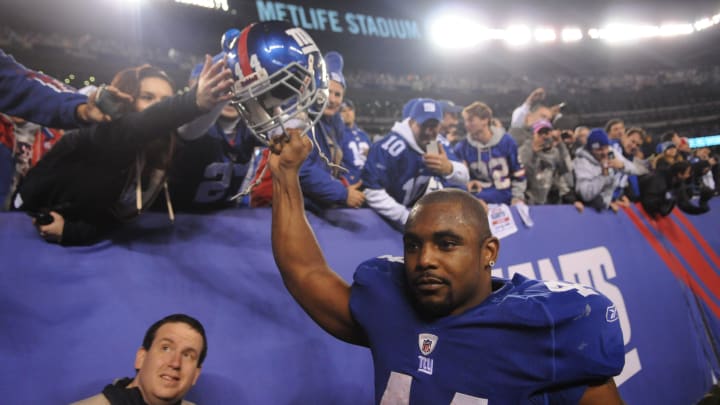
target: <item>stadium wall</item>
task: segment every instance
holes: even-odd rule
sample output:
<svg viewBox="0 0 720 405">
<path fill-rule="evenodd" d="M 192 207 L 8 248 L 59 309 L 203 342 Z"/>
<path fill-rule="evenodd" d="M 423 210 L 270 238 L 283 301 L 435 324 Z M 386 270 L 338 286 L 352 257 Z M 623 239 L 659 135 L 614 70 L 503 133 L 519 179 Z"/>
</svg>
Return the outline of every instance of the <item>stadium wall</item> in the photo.
<svg viewBox="0 0 720 405">
<path fill-rule="evenodd" d="M 68 403 L 97 393 L 115 378 L 133 375 L 133 359 L 148 325 L 170 313 L 183 312 L 201 319 L 207 331 L 210 347 L 200 380 L 187 398 L 199 404 L 368 404 L 373 402 L 372 362 L 369 351 L 334 340 L 311 321 L 286 292 L 273 261 L 270 246 L 270 210 L 228 210 L 207 216 L 181 214 L 172 226 L 164 215 L 150 214 L 105 241 L 89 247 L 63 248 L 40 240 L 25 214 L 0 213 L 0 330 L 0 389 L 7 404 Z M 720 201 L 714 199 L 711 213 L 693 218 L 677 212 L 659 222 L 648 219 L 636 206 L 616 214 L 587 211 L 579 215 L 571 206 L 531 206 L 534 227 L 526 228 L 512 208 L 518 232 L 501 239 L 500 259 L 493 274 L 506 277 L 516 272 L 542 279 L 559 279 L 590 284 L 614 300 L 624 332 L 627 365 L 616 381 L 627 404 L 693 404 L 708 390 L 719 370 L 717 349 L 720 335 Z M 331 266 L 349 282 L 356 265 L 370 257 L 385 254 L 402 255 L 400 235 L 369 210 L 331 210 L 322 217 L 308 215 Z"/>
</svg>

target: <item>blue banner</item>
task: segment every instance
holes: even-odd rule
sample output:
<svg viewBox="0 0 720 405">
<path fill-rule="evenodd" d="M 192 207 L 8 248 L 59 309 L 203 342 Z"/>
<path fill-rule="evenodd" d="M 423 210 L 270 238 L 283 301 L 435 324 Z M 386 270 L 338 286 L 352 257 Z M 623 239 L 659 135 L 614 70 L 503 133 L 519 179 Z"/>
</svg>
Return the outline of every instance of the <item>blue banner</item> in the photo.
<svg viewBox="0 0 720 405">
<path fill-rule="evenodd" d="M 270 243 L 270 211 L 266 209 L 224 211 L 209 216 L 180 214 L 172 226 L 164 215 L 150 213 L 105 241 L 90 247 L 65 248 L 42 242 L 25 214 L 0 213 L 0 252 L 4 257 L 0 271 L 0 353 L 4 363 L 0 373 L 0 389 L 7 404 L 69 403 L 98 393 L 115 378 L 134 375 L 133 360 L 148 325 L 166 315 L 180 311 L 201 319 L 208 333 L 208 356 L 198 383 L 187 397 L 198 404 L 373 403 L 372 359 L 368 350 L 336 341 L 313 323 L 286 292 L 272 258 Z M 636 206 L 618 214 L 587 211 L 580 215 L 570 206 L 531 206 L 534 227 L 524 227 L 513 207 L 512 212 L 519 230 L 501 240 L 500 258 L 493 274 L 505 277 L 517 272 L 537 278 L 564 280 L 592 285 L 613 300 L 618 308 L 626 346 L 626 368 L 615 380 L 626 403 L 694 404 L 711 386 L 713 371 L 718 374 L 717 339 L 720 334 L 720 232 L 720 203 L 716 198 L 709 213 L 695 218 L 676 212 L 661 221 L 650 220 Z M 401 236 L 369 210 L 330 210 L 323 218 L 308 216 L 331 266 L 349 282 L 356 265 L 369 257 L 387 254 L 402 255 Z"/>
</svg>

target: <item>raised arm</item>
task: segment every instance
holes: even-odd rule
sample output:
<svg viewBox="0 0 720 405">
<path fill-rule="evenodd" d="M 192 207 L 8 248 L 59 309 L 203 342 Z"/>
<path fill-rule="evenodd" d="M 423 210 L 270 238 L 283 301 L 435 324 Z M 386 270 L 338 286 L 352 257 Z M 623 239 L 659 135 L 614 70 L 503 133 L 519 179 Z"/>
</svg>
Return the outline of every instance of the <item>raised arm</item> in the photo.
<svg viewBox="0 0 720 405">
<path fill-rule="evenodd" d="M 350 286 L 329 267 L 305 215 L 303 199 L 298 177 L 301 164 L 310 152 L 312 145 L 308 138 L 290 129 L 292 135 L 282 143 L 271 146 L 272 153 L 269 159 L 273 182 L 272 219 L 272 246 L 274 258 L 288 291 L 318 325 L 334 336 L 349 343 L 365 345 L 364 334 L 352 317 L 350 310 Z"/>
</svg>

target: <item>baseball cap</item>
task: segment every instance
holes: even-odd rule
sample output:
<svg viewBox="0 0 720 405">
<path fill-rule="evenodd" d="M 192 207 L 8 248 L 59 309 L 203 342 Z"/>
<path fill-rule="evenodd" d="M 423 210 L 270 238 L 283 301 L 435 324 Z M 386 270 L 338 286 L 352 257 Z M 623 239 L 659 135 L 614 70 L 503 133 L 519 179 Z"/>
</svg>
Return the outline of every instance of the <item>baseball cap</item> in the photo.
<svg viewBox="0 0 720 405">
<path fill-rule="evenodd" d="M 438 100 L 438 103 L 440 106 L 443 114 L 451 113 L 452 114 L 458 114 L 463 111 L 463 107 L 457 105 L 453 102 L 449 100 Z"/>
<path fill-rule="evenodd" d="M 410 100 L 403 106 L 402 113 L 402 119 L 408 118 L 410 117 L 410 113 L 415 104 L 420 100 L 422 99 L 420 98 L 414 98 Z"/>
<path fill-rule="evenodd" d="M 601 128 L 593 128 L 588 135 L 586 147 L 591 150 L 600 148 L 600 147 L 609 145 L 609 139 L 607 134 L 605 130 Z"/>
<path fill-rule="evenodd" d="M 536 121 L 532 126 L 533 133 L 536 133 L 542 129 L 551 129 L 553 128 L 551 123 L 547 120 L 543 119 Z"/>
<path fill-rule="evenodd" d="M 427 121 L 431 119 L 437 120 L 438 122 L 442 120 L 442 111 L 440 105 L 434 99 L 426 99 L 418 99 L 416 103 L 412 107 L 408 116 L 420 125 L 423 125 Z"/>
</svg>

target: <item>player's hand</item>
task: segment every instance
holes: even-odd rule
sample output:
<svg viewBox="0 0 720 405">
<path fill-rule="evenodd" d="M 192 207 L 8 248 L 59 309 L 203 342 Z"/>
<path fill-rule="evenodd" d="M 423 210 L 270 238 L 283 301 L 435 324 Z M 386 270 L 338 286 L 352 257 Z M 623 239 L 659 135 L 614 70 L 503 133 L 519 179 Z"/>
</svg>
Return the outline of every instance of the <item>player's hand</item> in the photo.
<svg viewBox="0 0 720 405">
<path fill-rule="evenodd" d="M 49 214 L 53 217 L 53 222 L 47 225 L 38 225 L 33 218 L 33 225 L 35 225 L 39 233 L 42 238 L 49 242 L 58 243 L 60 242 L 62 237 L 64 226 L 64 218 L 58 213 L 51 210 Z"/>
<path fill-rule="evenodd" d="M 209 111 L 216 105 L 229 100 L 233 97 L 230 92 L 233 82 L 231 71 L 227 67 L 224 59 L 219 60 L 214 64 L 212 64 L 212 58 L 206 54 L 203 68 L 199 76 L 198 80 L 196 98 L 196 103 L 199 108 L 204 111 Z"/>
<path fill-rule="evenodd" d="M 470 193 L 478 193 L 482 191 L 483 190 L 482 185 L 479 180 L 470 180 L 467 184 L 467 188 Z"/>
<path fill-rule="evenodd" d="M 312 148 L 312 143 L 309 138 L 302 133 L 300 129 L 291 128 L 286 130 L 285 134 L 271 138 L 271 142 L 269 148 L 271 152 L 268 159 L 271 171 L 274 175 L 278 175 L 284 172 L 291 171 L 298 172 L 300 167 L 309 154 Z"/>
<path fill-rule="evenodd" d="M 584 204 L 580 201 L 575 201 L 573 205 L 577 210 L 580 214 L 581 213 L 584 211 Z"/>
<path fill-rule="evenodd" d="M 442 144 L 438 141 L 438 153 L 424 153 L 423 158 L 426 167 L 432 171 L 443 176 L 446 176 L 451 174 L 453 170 L 452 164 L 448 158 L 445 150 Z"/>
<path fill-rule="evenodd" d="M 358 181 L 358 182 L 347 187 L 348 191 L 348 196 L 346 200 L 346 206 L 353 208 L 358 208 L 362 206 L 365 200 L 365 194 L 359 189 L 362 185 L 362 181 Z"/>
<path fill-rule="evenodd" d="M 77 117 L 82 121 L 86 123 L 95 123 L 108 122 L 112 120 L 110 116 L 102 111 L 96 104 L 99 89 L 97 89 L 88 94 L 88 102 L 78 105 L 76 112 Z M 133 97 L 130 95 L 121 91 L 113 86 L 105 86 L 103 90 L 111 93 L 116 100 L 130 104 L 133 102 Z"/>
</svg>

